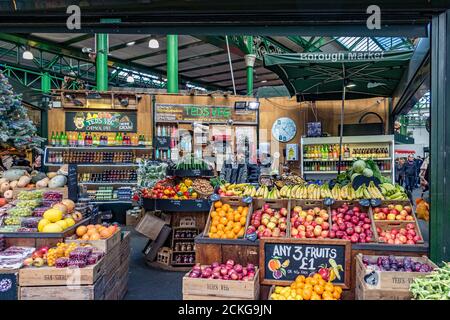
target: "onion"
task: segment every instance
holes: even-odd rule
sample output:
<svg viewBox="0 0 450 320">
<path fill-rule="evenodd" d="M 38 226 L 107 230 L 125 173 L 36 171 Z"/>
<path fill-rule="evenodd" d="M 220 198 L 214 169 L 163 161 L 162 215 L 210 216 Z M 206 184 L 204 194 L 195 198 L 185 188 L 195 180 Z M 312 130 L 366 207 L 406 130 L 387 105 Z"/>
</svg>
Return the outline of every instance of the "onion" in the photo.
<svg viewBox="0 0 450 320">
<path fill-rule="evenodd" d="M 229 270 L 228 271 L 228 275 L 235 274 L 237 274 L 237 272 L 233 269 Z"/>
<path fill-rule="evenodd" d="M 244 281 L 248 281 L 249 280 L 248 276 L 245 276 L 241 279 Z"/>
<path fill-rule="evenodd" d="M 229 276 L 228 275 L 224 275 L 222 278 L 222 280 L 229 280 Z"/>
<path fill-rule="evenodd" d="M 215 279 L 220 279 L 221 275 L 220 271 L 213 271 L 213 274 L 212 272 L 213 277 L 217 278 Z"/>
<path fill-rule="evenodd" d="M 193 272 L 192 271 L 189 275 L 190 278 L 199 278 L 200 274 Z"/>
<path fill-rule="evenodd" d="M 228 274 L 228 270 L 225 268 L 221 268 L 220 270 L 220 274 L 223 276 L 227 275 Z"/>
<path fill-rule="evenodd" d="M 212 268 L 216 268 L 217 267 L 221 265 L 217 262 L 213 262 L 211 265 Z"/>
<path fill-rule="evenodd" d="M 234 270 L 238 273 L 242 273 L 243 269 L 242 265 L 238 264 L 237 263 L 234 267 Z"/>
<path fill-rule="evenodd" d="M 243 274 L 238 274 L 238 280 L 242 280 L 243 276 Z"/>
<path fill-rule="evenodd" d="M 251 263 L 248 263 L 247 265 L 247 269 L 250 273 L 250 271 L 254 271 L 255 269 L 255 265 Z"/>
<path fill-rule="evenodd" d="M 229 259 L 228 261 L 227 259 L 226 265 L 229 266 L 233 267 L 235 263 L 233 260 Z"/>
<path fill-rule="evenodd" d="M 255 275 L 255 273 L 251 272 L 249 272 L 247 277 L 248 277 L 249 280 L 253 280 L 253 279 Z"/>
<path fill-rule="evenodd" d="M 212 269 L 213 273 L 216 272 L 220 273 L 221 267 L 219 266 L 217 266 Z"/>
<path fill-rule="evenodd" d="M 247 268 L 243 268 L 242 273 L 243 276 L 246 276 L 248 273 L 248 269 Z"/>
<path fill-rule="evenodd" d="M 198 262 L 195 266 L 194 264 L 193 271 L 195 271 L 196 270 L 201 271 L 201 266 Z"/>
<path fill-rule="evenodd" d="M 233 280 L 238 280 L 239 278 L 238 274 L 235 272 L 230 274 L 230 278 Z"/>
<path fill-rule="evenodd" d="M 202 272 L 202 278 L 208 278 L 212 276 L 212 272 L 211 268 L 208 268 Z"/>
</svg>

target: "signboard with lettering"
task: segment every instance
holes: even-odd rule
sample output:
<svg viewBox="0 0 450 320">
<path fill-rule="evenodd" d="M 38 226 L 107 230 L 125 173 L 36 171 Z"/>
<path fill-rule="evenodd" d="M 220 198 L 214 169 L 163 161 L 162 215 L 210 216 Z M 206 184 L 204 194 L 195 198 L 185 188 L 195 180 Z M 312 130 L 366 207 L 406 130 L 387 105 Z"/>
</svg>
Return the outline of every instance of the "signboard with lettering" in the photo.
<svg viewBox="0 0 450 320">
<path fill-rule="evenodd" d="M 99 111 L 79 111 L 77 112 L 65 112 L 65 127 L 66 131 L 96 132 L 137 132 L 137 112 L 121 112 Z"/>
<path fill-rule="evenodd" d="M 254 110 L 240 111 L 237 113 L 234 109 L 234 107 L 224 106 L 191 105 L 189 104 L 184 105 L 178 104 L 155 104 L 155 122 L 194 122 L 217 123 L 225 123 L 230 119 L 236 122 L 240 123 L 257 124 L 257 112 Z"/>
<path fill-rule="evenodd" d="M 315 273 L 319 273 L 331 280 L 333 284 L 341 285 L 345 288 L 350 288 L 350 282 L 351 245 L 350 241 L 326 239 L 321 240 L 317 239 L 312 240 L 300 239 L 267 238 L 260 240 L 260 264 L 262 284 L 271 285 L 288 285 L 294 281 L 296 277 L 302 275 L 307 277 Z"/>
</svg>

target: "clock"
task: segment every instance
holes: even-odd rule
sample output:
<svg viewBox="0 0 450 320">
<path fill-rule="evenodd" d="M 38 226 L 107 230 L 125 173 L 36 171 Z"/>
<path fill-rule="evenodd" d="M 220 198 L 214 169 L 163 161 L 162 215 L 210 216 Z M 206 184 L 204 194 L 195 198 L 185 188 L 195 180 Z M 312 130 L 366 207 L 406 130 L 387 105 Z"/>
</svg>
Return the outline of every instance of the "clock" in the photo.
<svg viewBox="0 0 450 320">
<path fill-rule="evenodd" d="M 274 138 L 281 142 L 287 142 L 291 140 L 295 137 L 296 133 L 296 125 L 294 121 L 290 118 L 286 117 L 281 117 L 276 120 L 273 124 L 272 129 L 272 134 Z"/>
</svg>

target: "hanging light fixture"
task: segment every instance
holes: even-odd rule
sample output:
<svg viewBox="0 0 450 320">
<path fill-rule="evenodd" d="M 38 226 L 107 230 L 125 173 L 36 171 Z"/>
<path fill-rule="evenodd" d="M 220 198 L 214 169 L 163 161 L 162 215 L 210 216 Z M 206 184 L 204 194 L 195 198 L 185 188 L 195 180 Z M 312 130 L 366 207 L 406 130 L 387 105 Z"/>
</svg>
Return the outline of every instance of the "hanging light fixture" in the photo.
<svg viewBox="0 0 450 320">
<path fill-rule="evenodd" d="M 345 79 L 344 82 L 345 87 L 348 88 L 352 88 L 356 86 L 356 84 L 352 81 L 348 79 Z"/>
<path fill-rule="evenodd" d="M 127 83 L 134 83 L 135 80 L 131 73 L 129 75 L 128 73 L 127 80 L 126 78 Z"/>
<path fill-rule="evenodd" d="M 149 40 L 148 47 L 152 49 L 156 49 L 159 48 L 159 43 L 157 39 L 153 38 Z"/>
<path fill-rule="evenodd" d="M 27 50 L 26 48 L 22 55 L 22 58 L 26 60 L 33 60 L 34 56 L 32 52 L 27 48 Z"/>
</svg>

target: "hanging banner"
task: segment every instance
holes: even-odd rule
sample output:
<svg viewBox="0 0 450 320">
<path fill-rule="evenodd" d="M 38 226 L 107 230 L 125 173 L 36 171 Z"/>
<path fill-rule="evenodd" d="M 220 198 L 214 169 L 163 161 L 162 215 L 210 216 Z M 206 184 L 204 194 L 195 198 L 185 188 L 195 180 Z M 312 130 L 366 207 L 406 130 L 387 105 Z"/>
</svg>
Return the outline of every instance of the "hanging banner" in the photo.
<svg viewBox="0 0 450 320">
<path fill-rule="evenodd" d="M 86 112 L 84 111 L 80 111 L 76 112 L 65 112 L 65 127 L 66 131 L 96 132 L 137 132 L 137 116 L 136 112 L 125 112 L 91 111 Z"/>
<path fill-rule="evenodd" d="M 194 105 L 186 104 L 155 104 L 155 118 L 156 122 L 194 122 L 217 123 L 225 123 L 229 120 L 239 123 L 256 124 L 257 122 L 257 113 L 253 110 L 240 110 L 239 113 L 235 113 L 234 107 L 222 106 Z"/>
</svg>

